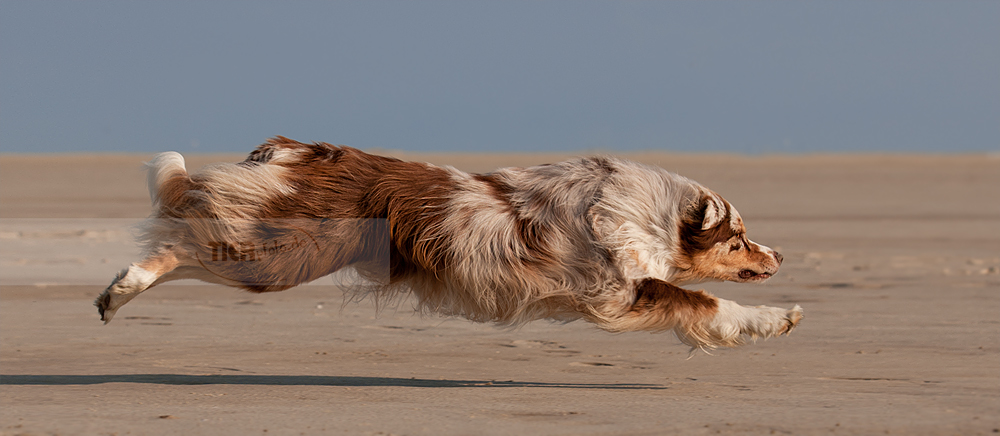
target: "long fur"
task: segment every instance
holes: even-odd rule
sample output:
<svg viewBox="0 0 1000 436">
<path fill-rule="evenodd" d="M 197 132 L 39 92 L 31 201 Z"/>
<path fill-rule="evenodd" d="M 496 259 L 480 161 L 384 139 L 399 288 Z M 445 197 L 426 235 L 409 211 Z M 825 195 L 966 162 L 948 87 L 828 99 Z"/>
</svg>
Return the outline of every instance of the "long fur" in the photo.
<svg viewBox="0 0 1000 436">
<path fill-rule="evenodd" d="M 519 325 L 536 319 L 587 320 L 608 331 L 675 331 L 682 341 L 698 348 L 741 344 L 744 337 L 767 337 L 789 332 L 802 317 L 799 306 L 790 310 L 741 306 L 700 291 L 683 290 L 679 285 L 708 280 L 763 281 L 778 271 L 781 255 L 746 238 L 741 216 L 722 197 L 688 179 L 657 168 L 610 157 L 592 157 L 527 168 L 504 168 L 488 174 L 469 174 L 455 169 L 376 156 L 348 147 L 322 143 L 304 144 L 279 136 L 258 147 L 244 162 L 212 166 L 196 174 L 188 174 L 179 153 L 163 153 L 149 162 L 149 184 L 154 211 L 141 238 L 148 256 L 122 273 L 95 303 L 107 323 L 122 304 L 157 283 L 192 277 L 258 292 L 280 291 L 350 267 L 370 282 L 365 291 L 384 297 L 412 291 L 423 310 L 505 325 Z"/>
</svg>

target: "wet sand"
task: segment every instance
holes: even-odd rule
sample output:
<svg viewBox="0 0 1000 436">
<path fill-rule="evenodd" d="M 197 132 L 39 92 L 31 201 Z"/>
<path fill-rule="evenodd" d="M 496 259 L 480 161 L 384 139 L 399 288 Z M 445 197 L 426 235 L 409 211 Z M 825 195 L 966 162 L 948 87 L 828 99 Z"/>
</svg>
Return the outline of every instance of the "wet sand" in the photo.
<svg viewBox="0 0 1000 436">
<path fill-rule="evenodd" d="M 377 311 L 371 302 L 345 304 L 332 280 L 273 294 L 256 295 L 214 285 L 185 283 L 154 288 L 123 307 L 109 325 L 103 326 L 91 302 L 134 253 L 128 226 L 146 216 L 149 205 L 140 164 L 148 155 L 0 156 L 0 417 L 0 434 L 383 434 L 995 434 L 1000 432 L 1000 158 L 985 156 L 726 156 L 643 153 L 624 155 L 686 175 L 719 192 L 741 211 L 752 239 L 780 250 L 786 256 L 781 272 L 765 285 L 715 283 L 696 286 L 747 305 L 804 306 L 806 317 L 791 336 L 694 355 L 671 334 L 608 334 L 582 322 L 563 324 L 536 322 L 515 330 L 414 314 L 408 301 Z M 396 155 L 476 171 L 559 160 L 566 155 Z M 242 156 L 187 156 L 189 170 L 214 161 L 238 161 Z"/>
</svg>

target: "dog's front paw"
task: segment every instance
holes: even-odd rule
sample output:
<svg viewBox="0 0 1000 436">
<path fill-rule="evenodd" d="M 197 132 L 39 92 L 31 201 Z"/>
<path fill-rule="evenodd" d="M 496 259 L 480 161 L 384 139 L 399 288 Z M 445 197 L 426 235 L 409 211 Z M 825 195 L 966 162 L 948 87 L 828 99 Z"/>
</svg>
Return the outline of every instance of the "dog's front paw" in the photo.
<svg viewBox="0 0 1000 436">
<path fill-rule="evenodd" d="M 752 339 L 767 338 L 789 333 L 796 327 L 803 317 L 803 309 L 797 305 L 791 309 L 762 306 L 751 307 L 743 306 L 731 301 L 718 299 L 718 310 L 716 315 L 702 326 L 703 332 L 701 343 L 691 344 L 697 347 L 736 346 L 744 343 L 747 336 Z"/>
<path fill-rule="evenodd" d="M 778 334 L 789 334 L 798 324 L 804 316 L 803 314 L 803 310 L 800 306 L 796 304 L 793 308 L 786 311 L 785 320 L 786 322 L 785 329 Z"/>
</svg>

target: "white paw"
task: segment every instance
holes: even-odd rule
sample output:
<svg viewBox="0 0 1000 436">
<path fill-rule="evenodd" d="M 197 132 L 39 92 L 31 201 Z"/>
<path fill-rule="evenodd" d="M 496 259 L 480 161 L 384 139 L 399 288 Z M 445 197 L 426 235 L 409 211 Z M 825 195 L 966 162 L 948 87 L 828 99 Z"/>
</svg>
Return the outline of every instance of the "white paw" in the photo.
<svg viewBox="0 0 1000 436">
<path fill-rule="evenodd" d="M 95 300 L 94 304 L 97 308 L 102 320 L 105 324 L 109 323 L 119 308 L 131 300 L 155 281 L 156 277 L 155 275 L 133 264 L 127 269 L 119 273 L 105 291 Z"/>
<path fill-rule="evenodd" d="M 755 339 L 759 337 L 767 338 L 789 333 L 798 323 L 802 318 L 802 308 L 797 305 L 791 309 L 786 309 L 764 306 L 744 307 L 751 312 L 745 316 L 743 324 L 741 327 L 741 333 Z"/>
<path fill-rule="evenodd" d="M 791 332 L 803 318 L 803 309 L 797 305 L 791 309 L 762 306 L 751 307 L 743 306 L 731 301 L 719 299 L 718 311 L 715 317 L 703 325 L 705 337 L 702 344 L 691 344 L 698 347 L 733 346 L 744 344 L 746 336 L 752 339 L 774 337 Z"/>
</svg>

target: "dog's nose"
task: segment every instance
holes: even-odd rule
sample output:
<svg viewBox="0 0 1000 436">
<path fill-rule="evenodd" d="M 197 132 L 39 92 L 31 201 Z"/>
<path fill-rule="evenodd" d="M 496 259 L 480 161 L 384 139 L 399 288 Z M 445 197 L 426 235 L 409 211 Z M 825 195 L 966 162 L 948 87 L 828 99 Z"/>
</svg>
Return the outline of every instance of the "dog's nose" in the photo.
<svg viewBox="0 0 1000 436">
<path fill-rule="evenodd" d="M 783 259 L 783 256 L 778 252 L 776 251 L 773 253 L 776 260 L 779 265 L 782 263 Z"/>
</svg>

